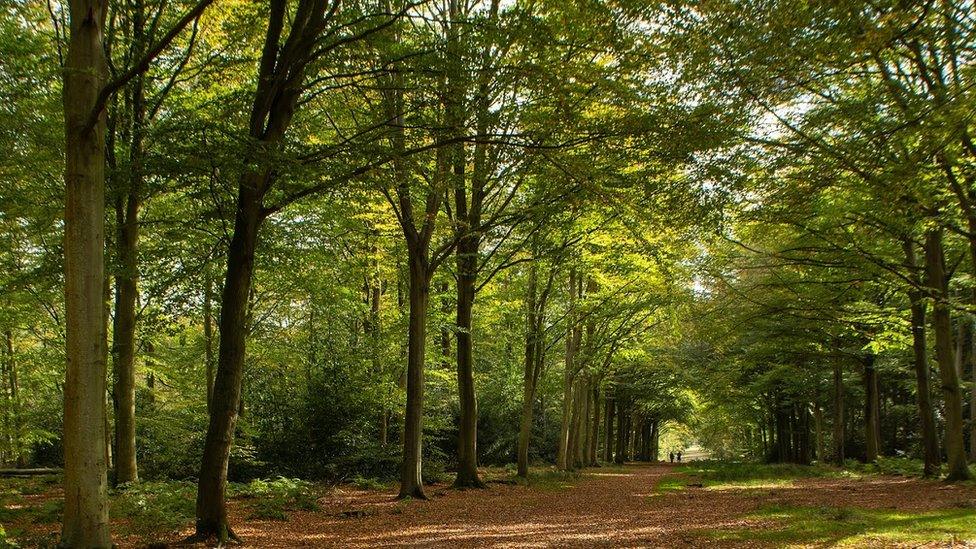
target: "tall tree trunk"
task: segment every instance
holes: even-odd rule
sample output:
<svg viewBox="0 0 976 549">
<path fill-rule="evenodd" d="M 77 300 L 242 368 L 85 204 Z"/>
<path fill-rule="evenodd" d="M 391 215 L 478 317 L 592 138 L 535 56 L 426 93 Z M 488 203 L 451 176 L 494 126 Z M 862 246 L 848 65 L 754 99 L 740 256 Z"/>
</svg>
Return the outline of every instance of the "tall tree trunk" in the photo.
<svg viewBox="0 0 976 549">
<path fill-rule="evenodd" d="M 236 421 L 244 409 L 241 393 L 247 332 L 250 325 L 253 272 L 259 230 L 268 211 L 262 201 L 275 182 L 276 173 L 272 158 L 280 150 L 302 95 L 306 66 L 315 59 L 315 55 L 293 55 L 296 50 L 310 49 L 327 25 L 326 3 L 301 1 L 291 16 L 290 29 L 282 47 L 281 41 L 287 13 L 287 3 L 283 0 L 273 0 L 270 6 L 268 23 L 258 72 L 257 85 L 249 119 L 248 138 L 259 144 L 262 155 L 248 160 L 239 179 L 234 229 L 227 253 L 227 266 L 220 310 L 217 370 L 215 374 L 212 405 L 199 478 L 196 511 L 196 538 L 216 537 L 221 545 L 230 538 L 239 540 L 228 524 L 225 496 L 228 463 Z"/>
<path fill-rule="evenodd" d="M 844 398 L 845 394 L 843 380 L 843 372 L 840 360 L 835 358 L 833 366 L 833 379 L 834 383 L 833 400 L 833 432 L 832 437 L 833 441 L 833 462 L 840 467 L 844 466 L 845 456 L 845 427 Z"/>
<path fill-rule="evenodd" d="M 626 460 L 625 456 L 626 450 L 626 432 L 628 428 L 627 415 L 626 408 L 620 398 L 616 399 L 617 409 L 617 423 L 616 446 L 616 452 L 614 458 L 615 464 L 623 464 Z"/>
<path fill-rule="evenodd" d="M 936 357 L 938 364 L 945 405 L 945 441 L 948 466 L 947 481 L 966 480 L 970 478 L 967 462 L 963 434 L 962 397 L 960 383 L 953 356 L 953 349 L 951 321 L 948 303 L 948 278 L 946 272 L 941 230 L 935 229 L 927 232 L 925 245 L 926 284 L 935 298 L 932 320 L 936 341 Z"/>
<path fill-rule="evenodd" d="M 380 322 L 380 317 L 382 293 L 382 283 L 374 261 L 373 273 L 368 289 L 368 297 L 370 308 L 368 326 L 368 333 L 372 349 L 371 356 L 372 370 L 375 376 L 383 377 L 383 367 L 380 350 L 381 346 L 382 330 Z M 380 445 L 385 446 L 388 442 L 388 412 L 385 396 L 380 407 L 378 435 Z M 372 248 L 372 255 L 377 253 L 375 244 Z"/>
<path fill-rule="evenodd" d="M 814 458 L 819 461 L 823 461 L 824 451 L 823 420 L 823 411 L 820 400 L 818 390 L 818 396 L 814 404 L 814 420 L 815 442 L 815 454 Z"/>
<path fill-rule="evenodd" d="M 916 381 L 916 400 L 920 421 L 920 429 L 922 438 L 924 469 L 924 476 L 934 476 L 938 474 L 941 464 L 936 427 L 931 397 L 930 378 L 926 337 L 926 303 L 920 287 L 920 279 L 917 268 L 917 260 L 913 242 L 908 238 L 904 238 L 903 245 L 910 279 L 915 286 L 908 293 L 910 303 L 913 353 L 913 363 Z"/>
<path fill-rule="evenodd" d="M 63 528 L 61 540 L 62 546 L 82 548 L 110 546 L 107 488 L 107 467 L 105 451 L 106 339 L 102 293 L 104 274 L 105 137 L 106 126 L 104 109 L 94 113 L 107 71 L 102 42 L 107 4 L 91 0 L 79 0 L 70 4 L 70 33 L 63 75 L 63 102 L 65 123 L 66 197 L 64 228 L 65 307 L 66 321 L 66 376 L 64 392 L 64 455 L 65 459 Z"/>
<path fill-rule="evenodd" d="M 416 249 L 416 244 L 408 244 L 409 264 L 409 307 L 408 354 L 406 384 L 406 411 L 405 416 L 403 458 L 400 474 L 400 486 L 399 497 L 427 498 L 423 489 L 422 468 L 424 368 L 426 339 L 427 313 L 429 298 L 430 275 L 428 262 L 423 251 Z"/>
<path fill-rule="evenodd" d="M 660 420 L 655 419 L 652 428 L 650 458 L 652 462 L 657 462 L 659 458 L 659 450 L 660 428 Z"/>
<path fill-rule="evenodd" d="M 205 367 L 206 399 L 208 412 L 212 411 L 215 369 L 213 326 L 213 277 L 208 273 L 206 279 L 205 286 L 204 305 L 204 333 L 205 355 Z"/>
<path fill-rule="evenodd" d="M 592 421 L 590 431 L 589 444 L 587 454 L 587 465 L 593 467 L 598 466 L 598 446 L 601 416 L 601 408 L 599 384 L 595 382 L 592 385 Z"/>
<path fill-rule="evenodd" d="M 259 229 L 263 219 L 261 211 L 261 196 L 257 190 L 262 174 L 247 171 L 243 176 L 239 187 L 238 206 L 233 234 L 228 251 L 226 275 L 222 295 L 219 322 L 219 339 L 218 358 L 210 417 L 199 478 L 196 508 L 196 535 L 204 538 L 214 536 L 222 543 L 237 537 L 229 526 L 225 498 L 229 457 L 241 404 L 241 391 L 245 354 L 249 300 L 254 268 L 254 257 Z"/>
<path fill-rule="evenodd" d="M 865 394 L 865 401 L 864 422 L 866 446 L 865 455 L 865 462 L 870 463 L 876 462 L 880 451 L 880 441 L 879 416 L 880 412 L 878 376 L 875 366 L 875 356 L 872 352 L 863 359 L 863 378 Z"/>
<path fill-rule="evenodd" d="M 523 386 L 522 403 L 517 450 L 517 475 L 527 479 L 529 462 L 529 445 L 532 427 L 536 377 L 535 368 L 539 334 L 537 328 L 538 276 L 537 261 L 532 261 L 529 267 L 526 301 L 526 329 L 525 352 L 523 368 Z"/>
<path fill-rule="evenodd" d="M 572 459 L 568 454 L 570 443 L 570 431 L 573 407 L 573 391 L 575 372 L 575 307 L 577 291 L 577 276 L 575 266 L 570 271 L 568 284 L 569 292 L 569 309 L 567 331 L 566 335 L 562 410 L 559 443 L 557 453 L 557 468 L 566 470 L 572 466 Z"/>
<path fill-rule="evenodd" d="M 591 403 L 589 383 L 589 379 L 587 375 L 581 381 L 578 393 L 580 413 L 579 418 L 579 434 L 577 440 L 577 467 L 584 467 L 589 464 L 588 453 L 591 421 L 590 417 L 591 409 Z"/>
<path fill-rule="evenodd" d="M 115 481 L 120 484 L 138 482 L 135 433 L 135 338 L 137 285 L 138 197 L 130 192 L 123 209 L 121 199 L 117 210 L 118 231 L 117 246 L 119 269 L 115 277 L 115 314 L 113 328 L 113 398 L 115 422 Z M 137 141 L 134 137 L 133 144 Z"/>
<path fill-rule="evenodd" d="M 2 450 L 0 450 L 0 463 L 6 465 L 12 458 L 16 456 L 15 444 L 12 427 L 12 400 L 9 379 L 10 364 L 12 363 L 12 354 L 8 349 L 12 346 L 4 345 L 4 358 L 0 365 L 0 387 L 2 387 L 3 407 L 3 424 L 4 442 Z M 5 338 L 8 342 L 12 339 L 8 329 L 5 333 Z"/>
<path fill-rule="evenodd" d="M 799 437 L 798 458 L 798 463 L 809 466 L 812 460 L 811 453 L 811 440 L 809 404 L 805 401 L 798 404 L 798 433 Z"/>
<path fill-rule="evenodd" d="M 457 304 L 457 371 L 460 411 L 460 420 L 458 440 L 458 472 L 454 483 L 454 487 L 474 487 L 481 488 L 485 486 L 479 477 L 477 467 L 477 423 L 478 417 L 473 368 L 472 311 L 475 294 L 475 288 L 477 265 L 477 244 L 472 244 L 472 238 L 466 238 L 458 247 Z"/>
<path fill-rule="evenodd" d="M 623 442 L 623 462 L 630 461 L 632 460 L 632 454 L 631 447 L 633 440 L 632 434 L 634 419 L 634 415 L 632 410 L 627 410 L 623 417 L 624 421 Z"/>
<path fill-rule="evenodd" d="M 575 380 L 572 384 L 570 403 L 571 401 L 571 405 L 568 440 L 567 447 L 566 470 L 572 470 L 578 468 L 578 454 L 580 431 L 580 416 L 582 407 L 580 400 L 580 392 L 579 388 L 581 383 Z"/>
<path fill-rule="evenodd" d="M 775 408 L 776 454 L 774 461 L 780 463 L 791 461 L 792 451 L 792 439 L 790 431 L 790 417 L 789 419 L 790 406 L 781 389 L 777 389 L 775 392 L 774 404 Z"/>
<path fill-rule="evenodd" d="M 127 183 L 124 194 L 120 188 L 116 204 L 116 212 L 118 232 L 116 242 L 118 269 L 115 275 L 115 321 L 113 327 L 113 371 L 114 375 L 113 396 L 115 419 L 115 481 L 119 483 L 138 482 L 135 433 L 135 353 L 136 303 L 138 295 L 138 260 L 139 216 L 143 183 L 144 140 L 146 110 L 144 92 L 144 75 L 140 74 L 132 80 L 129 91 L 131 122 L 129 140 L 129 169 Z M 132 29 L 132 60 L 143 58 L 146 45 L 145 34 L 145 10 L 141 0 L 136 0 L 131 13 Z"/>
<path fill-rule="evenodd" d="M 467 162 L 465 144 L 462 140 L 453 146 L 453 163 L 455 210 L 458 241 L 456 251 L 457 281 L 457 370 L 460 410 L 458 450 L 458 472 L 454 485 L 458 487 L 485 487 L 477 472 L 477 404 L 473 370 L 472 310 L 475 297 L 482 229 L 482 213 L 489 167 L 487 163 L 487 143 L 481 140 L 475 143 L 470 181 L 470 202 L 465 172 Z M 474 105 L 477 135 L 488 133 L 490 112 L 489 81 L 490 50 L 486 48 L 482 55 L 482 70 L 479 75 Z M 456 138 L 464 135 L 467 130 L 463 127 L 464 89 L 461 75 L 455 72 L 450 79 L 453 88 L 450 100 L 448 122 Z M 456 32 L 457 25 L 452 25 L 448 51 L 459 73 L 464 61 L 458 49 L 459 41 Z M 462 8 L 459 0 L 451 0 L 450 7 L 453 21 L 460 21 Z M 489 21 L 495 21 L 499 8 L 499 0 L 492 0 L 488 14 Z"/>
<path fill-rule="evenodd" d="M 606 417 L 605 436 L 604 461 L 609 463 L 613 461 L 614 451 L 614 420 L 616 408 L 615 404 L 615 400 L 608 395 L 606 398 Z"/>
<path fill-rule="evenodd" d="M 22 442 L 21 405 L 19 395 L 19 384 L 16 358 L 14 352 L 12 331 L 8 329 L 4 333 L 7 359 L 5 366 L 6 374 L 9 387 L 8 413 L 10 430 L 11 452 L 15 462 L 18 467 L 25 465 L 26 457 Z"/>
<path fill-rule="evenodd" d="M 970 365 L 971 379 L 970 402 L 969 408 L 970 412 L 970 461 L 976 461 L 976 352 L 973 355 L 973 361 Z"/>
</svg>

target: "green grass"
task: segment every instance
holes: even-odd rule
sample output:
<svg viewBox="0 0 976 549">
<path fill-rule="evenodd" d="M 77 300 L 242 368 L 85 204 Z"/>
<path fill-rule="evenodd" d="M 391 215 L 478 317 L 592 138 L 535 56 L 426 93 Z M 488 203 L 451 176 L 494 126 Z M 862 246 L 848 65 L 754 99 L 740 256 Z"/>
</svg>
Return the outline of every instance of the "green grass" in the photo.
<svg viewBox="0 0 976 549">
<path fill-rule="evenodd" d="M 684 490 L 689 481 L 686 477 L 682 476 L 669 475 L 662 478 L 655 487 L 656 494 L 667 494 L 673 492 Z"/>
<path fill-rule="evenodd" d="M 872 510 L 857 508 L 768 506 L 747 517 L 762 522 L 762 526 L 751 525 L 740 529 L 705 531 L 705 535 L 714 539 L 729 541 L 760 541 L 782 546 L 825 545 L 866 547 L 907 543 L 949 543 L 976 539 L 976 509 L 946 509 L 919 513 L 885 510 Z"/>
<path fill-rule="evenodd" d="M 518 477 L 513 477 L 517 482 L 525 484 L 531 487 L 546 490 L 559 490 L 573 488 L 583 475 L 580 471 L 563 471 L 549 468 L 536 470 L 530 469 L 527 481 Z"/>
<path fill-rule="evenodd" d="M 838 476 L 842 472 L 833 468 L 819 465 L 807 466 L 791 464 L 765 464 L 742 462 L 701 461 L 679 467 L 678 472 L 690 477 L 685 483 L 701 483 L 706 489 L 767 488 L 788 486 L 798 479 Z"/>
</svg>

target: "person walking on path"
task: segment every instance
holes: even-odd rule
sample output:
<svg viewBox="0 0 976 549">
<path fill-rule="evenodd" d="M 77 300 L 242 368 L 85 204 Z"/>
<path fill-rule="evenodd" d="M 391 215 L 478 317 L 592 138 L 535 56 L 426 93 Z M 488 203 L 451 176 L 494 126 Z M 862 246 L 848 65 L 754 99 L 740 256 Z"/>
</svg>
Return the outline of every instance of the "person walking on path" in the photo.
<svg viewBox="0 0 976 549">
<path fill-rule="evenodd" d="M 677 453 L 677 459 L 678 463 L 681 463 L 682 459 L 682 452 L 679 450 Z"/>
<path fill-rule="evenodd" d="M 674 463 L 675 457 L 675 456 L 674 452 L 670 452 L 669 455 L 669 459 L 671 463 Z"/>
</svg>

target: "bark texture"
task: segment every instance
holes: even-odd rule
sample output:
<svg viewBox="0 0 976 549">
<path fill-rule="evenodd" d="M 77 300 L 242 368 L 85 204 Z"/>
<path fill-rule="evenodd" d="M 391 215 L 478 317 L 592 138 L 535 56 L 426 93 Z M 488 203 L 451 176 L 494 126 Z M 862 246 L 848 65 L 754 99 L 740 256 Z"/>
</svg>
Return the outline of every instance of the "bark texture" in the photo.
<svg viewBox="0 0 976 549">
<path fill-rule="evenodd" d="M 966 480 L 970 478 L 963 435 L 962 394 L 958 372 L 955 365 L 951 321 L 948 303 L 948 280 L 945 269 L 945 262 L 941 230 L 931 230 L 926 234 L 925 247 L 926 285 L 935 299 L 932 317 L 932 324 L 935 337 L 936 359 L 938 363 L 945 406 L 945 447 L 948 463 L 947 481 L 955 481 Z"/>
<path fill-rule="evenodd" d="M 104 109 L 96 109 L 107 72 L 102 41 L 108 4 L 98 0 L 73 0 L 70 4 L 70 33 L 63 75 L 63 103 L 65 119 L 65 192 L 64 249 L 66 337 L 66 376 L 64 394 L 64 418 L 65 496 L 61 545 L 74 548 L 110 547 L 111 543 L 108 516 L 105 412 L 107 347 L 102 296 L 104 276 L 105 141 L 106 126 Z"/>
<path fill-rule="evenodd" d="M 921 278 L 918 274 L 916 252 L 913 242 L 906 238 L 903 243 L 910 279 L 916 287 L 909 291 L 913 353 L 913 364 L 916 381 L 916 400 L 920 421 L 920 428 L 922 439 L 924 465 L 923 470 L 925 476 L 933 476 L 938 474 L 941 464 L 936 427 L 931 397 L 930 379 L 926 333 L 926 305 L 922 291 L 918 289 L 921 284 Z"/>
</svg>

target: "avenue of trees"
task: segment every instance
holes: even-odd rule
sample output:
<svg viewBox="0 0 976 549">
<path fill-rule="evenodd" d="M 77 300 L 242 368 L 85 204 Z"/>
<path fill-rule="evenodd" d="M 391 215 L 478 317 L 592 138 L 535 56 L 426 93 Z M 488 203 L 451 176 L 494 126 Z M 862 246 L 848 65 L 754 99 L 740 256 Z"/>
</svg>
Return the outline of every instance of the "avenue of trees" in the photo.
<svg viewBox="0 0 976 549">
<path fill-rule="evenodd" d="M 239 541 L 227 512 L 227 482 L 280 475 L 335 482 L 360 477 L 399 481 L 399 497 L 425 499 L 425 483 L 447 481 L 459 488 L 484 488 L 478 466 L 511 464 L 523 479 L 537 463 L 568 470 L 630 460 L 650 461 L 695 441 L 718 456 L 804 464 L 897 456 L 921 460 L 926 475 L 965 481 L 976 452 L 976 140 L 976 16 L 967 1 L 922 2 L 425 0 L 71 0 L 0 0 L 0 461 L 7 467 L 64 467 L 63 547 L 111 547 L 108 492 L 148 479 L 192 479 L 197 483 L 196 540 Z"/>
</svg>

